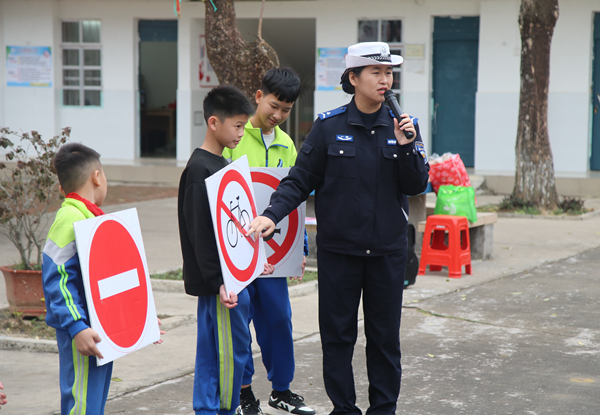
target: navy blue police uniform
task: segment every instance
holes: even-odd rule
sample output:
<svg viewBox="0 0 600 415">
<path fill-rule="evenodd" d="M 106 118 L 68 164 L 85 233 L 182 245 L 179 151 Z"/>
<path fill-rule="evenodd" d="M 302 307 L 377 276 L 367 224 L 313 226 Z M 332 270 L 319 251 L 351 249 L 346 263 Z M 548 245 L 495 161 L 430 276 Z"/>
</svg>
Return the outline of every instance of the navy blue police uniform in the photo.
<svg viewBox="0 0 600 415">
<path fill-rule="evenodd" d="M 409 144 L 399 145 L 394 134 L 393 114 L 383 104 L 372 126 L 366 126 L 353 99 L 348 105 L 320 114 L 300 151 L 295 165 L 281 182 L 263 215 L 277 223 L 293 210 L 315 190 L 315 208 L 318 226 L 317 236 L 319 279 L 319 320 L 323 353 L 323 371 L 326 390 L 334 406 L 333 414 L 362 413 L 355 405 L 356 398 L 351 362 L 357 335 L 358 308 L 362 292 L 369 384 L 370 414 L 394 414 L 399 393 L 401 376 L 399 331 L 407 247 L 408 204 L 407 195 L 421 194 L 427 186 L 429 168 L 418 125 L 415 125 L 416 139 Z"/>
</svg>

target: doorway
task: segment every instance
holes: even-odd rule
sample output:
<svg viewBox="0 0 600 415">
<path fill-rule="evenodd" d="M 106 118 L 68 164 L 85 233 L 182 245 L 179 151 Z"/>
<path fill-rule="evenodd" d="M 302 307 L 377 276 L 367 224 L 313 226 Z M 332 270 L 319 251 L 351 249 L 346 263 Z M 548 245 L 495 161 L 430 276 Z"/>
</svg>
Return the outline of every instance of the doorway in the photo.
<svg viewBox="0 0 600 415">
<path fill-rule="evenodd" d="M 432 151 L 440 155 L 447 152 L 458 153 L 466 166 L 474 167 L 475 139 L 475 101 L 477 89 L 478 55 L 479 17 L 435 17 L 433 37 L 433 107 L 432 130 Z"/>
<path fill-rule="evenodd" d="M 600 13 L 596 13 L 594 20 L 593 62 L 592 87 L 592 138 L 591 149 L 590 170 L 600 170 Z"/>
<path fill-rule="evenodd" d="M 139 82 L 140 104 L 140 153 L 141 157 L 176 158 L 176 118 L 177 70 L 177 20 L 139 20 Z"/>
</svg>

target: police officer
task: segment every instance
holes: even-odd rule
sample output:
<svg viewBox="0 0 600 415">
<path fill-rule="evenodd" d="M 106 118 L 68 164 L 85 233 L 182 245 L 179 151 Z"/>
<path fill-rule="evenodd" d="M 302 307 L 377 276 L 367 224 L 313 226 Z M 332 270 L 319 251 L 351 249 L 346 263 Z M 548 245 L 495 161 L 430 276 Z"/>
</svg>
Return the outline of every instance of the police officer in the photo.
<svg viewBox="0 0 600 415">
<path fill-rule="evenodd" d="M 406 113 L 398 121 L 384 104 L 384 92 L 392 87 L 392 66 L 401 64 L 403 57 L 391 55 L 387 43 L 369 42 L 349 46 L 342 82 L 343 91 L 355 95 L 350 103 L 342 107 L 320 114 L 300 151 L 295 165 L 281 182 L 264 213 L 252 222 L 248 234 L 268 236 L 279 222 L 315 190 L 315 207 L 318 226 L 317 234 L 319 281 L 319 320 L 323 354 L 323 372 L 325 388 L 334 406 L 333 414 L 362 414 L 356 403 L 352 359 L 357 333 L 358 308 L 362 293 L 363 303 L 367 367 L 369 382 L 369 414 L 394 414 L 400 389 L 401 359 L 399 333 L 407 248 L 408 196 L 422 193 L 427 185 L 429 167 L 418 128 Z M 413 131 L 414 139 L 406 139 L 405 131 Z"/>
</svg>

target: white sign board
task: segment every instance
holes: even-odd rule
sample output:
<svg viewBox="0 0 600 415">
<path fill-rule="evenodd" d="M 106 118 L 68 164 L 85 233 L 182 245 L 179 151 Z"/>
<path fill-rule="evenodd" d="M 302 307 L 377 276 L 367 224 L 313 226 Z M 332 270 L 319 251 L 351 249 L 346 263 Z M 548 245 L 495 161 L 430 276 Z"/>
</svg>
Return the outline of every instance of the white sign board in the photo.
<svg viewBox="0 0 600 415">
<path fill-rule="evenodd" d="M 237 294 L 253 281 L 264 269 L 264 265 L 267 261 L 263 242 L 261 238 L 254 239 L 250 236 L 246 238 L 245 234 L 251 222 L 257 215 L 257 211 L 247 157 L 243 156 L 229 165 L 205 180 L 221 265 L 225 287 L 228 293 L 232 291 Z"/>
<path fill-rule="evenodd" d="M 301 265 L 303 260 L 304 242 L 304 221 L 307 202 L 303 202 L 299 207 L 277 224 L 273 238 L 265 242 L 267 262 L 275 267 L 275 273 L 261 277 L 296 277 L 302 275 Z M 282 179 L 288 174 L 290 168 L 250 168 L 256 199 L 257 210 L 259 214 L 263 212 L 269 204 L 270 198 Z"/>
<path fill-rule="evenodd" d="M 342 86 L 340 84 L 341 77 L 345 70 L 345 57 L 347 54 L 347 48 L 318 48 L 317 52 L 318 56 L 317 60 L 316 69 L 317 78 L 316 83 L 317 90 L 342 90 Z"/>
<path fill-rule="evenodd" d="M 31 46 L 6 46 L 6 82 L 7 86 L 46 87 L 52 86 L 52 60 L 51 47 L 39 46 L 41 47 Z"/>
<path fill-rule="evenodd" d="M 91 328 L 97 332 L 102 340 L 97 346 L 104 358 L 98 360 L 99 366 L 160 340 L 160 333 L 137 211 L 133 208 L 73 223 L 86 297 Z"/>
</svg>

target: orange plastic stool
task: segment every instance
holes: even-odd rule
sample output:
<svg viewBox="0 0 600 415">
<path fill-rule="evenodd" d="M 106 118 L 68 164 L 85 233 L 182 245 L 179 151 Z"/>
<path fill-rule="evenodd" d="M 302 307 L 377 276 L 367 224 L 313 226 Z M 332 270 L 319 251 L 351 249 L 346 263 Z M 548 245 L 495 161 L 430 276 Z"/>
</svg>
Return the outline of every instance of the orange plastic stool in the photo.
<svg viewBox="0 0 600 415">
<path fill-rule="evenodd" d="M 468 222 L 465 217 L 445 215 L 432 215 L 427 218 L 424 235 L 418 274 L 424 275 L 428 264 L 430 267 L 430 271 L 441 271 L 442 266 L 447 266 L 449 270 L 449 277 L 454 278 L 461 278 L 461 269 L 463 265 L 465 266 L 466 274 L 472 275 L 470 246 Z M 448 232 L 448 245 L 445 241 L 445 233 Z"/>
</svg>

